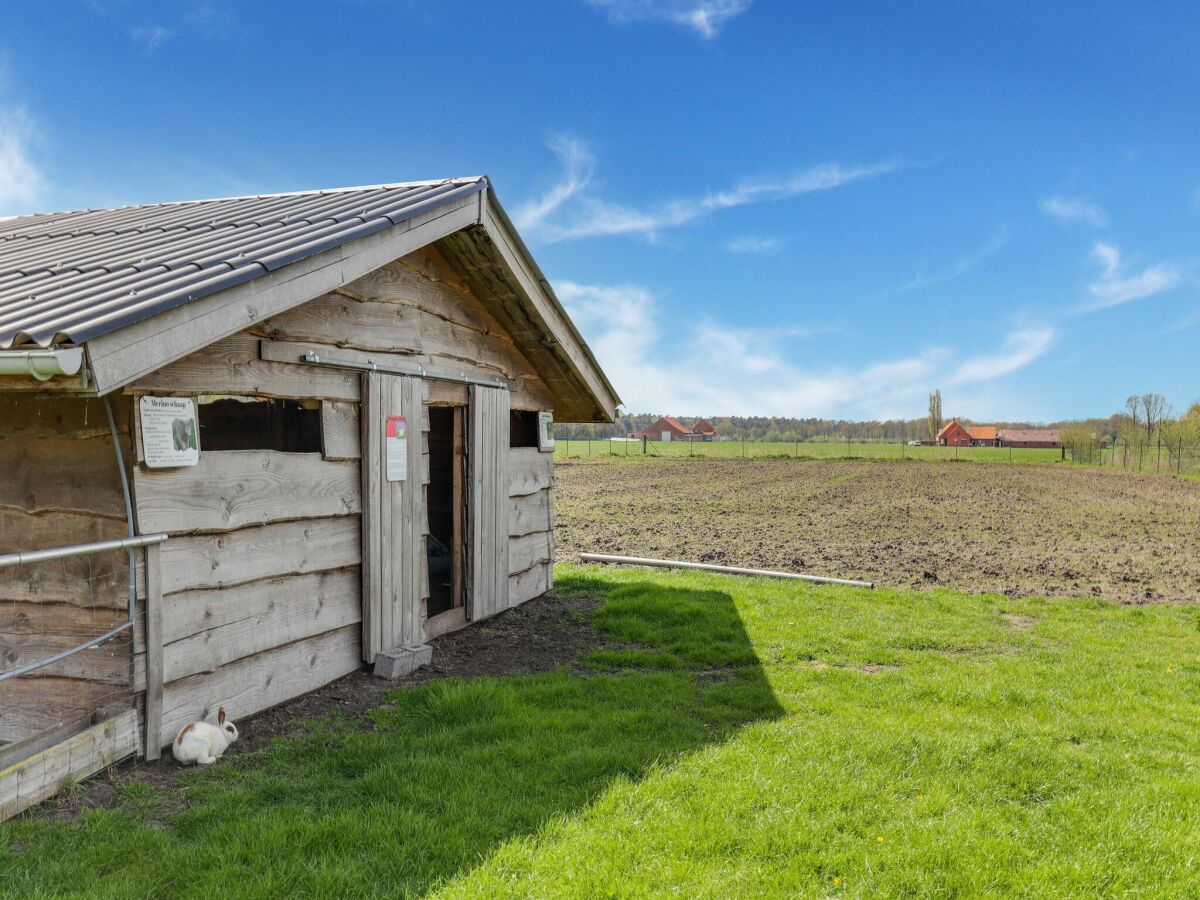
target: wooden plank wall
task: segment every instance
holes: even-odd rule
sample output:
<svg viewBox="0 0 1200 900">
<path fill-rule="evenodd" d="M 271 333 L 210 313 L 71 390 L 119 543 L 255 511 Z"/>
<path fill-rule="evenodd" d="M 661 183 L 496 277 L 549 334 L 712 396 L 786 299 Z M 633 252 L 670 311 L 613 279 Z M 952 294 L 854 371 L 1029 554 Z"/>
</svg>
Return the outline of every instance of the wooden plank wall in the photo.
<svg viewBox="0 0 1200 900">
<path fill-rule="evenodd" d="M 103 400 L 0 395 L 0 554 L 125 537 L 127 525 L 118 468 Z M 9 669 L 75 646 L 128 620 L 128 555 L 121 551 L 0 569 L 0 670 Z M 116 702 L 130 703 L 130 635 L 83 654 L 79 654 L 24 677 L 0 683 L 0 743 L 22 741 L 66 721 L 78 721 L 84 728 Z M 112 402 L 123 451 L 127 450 L 130 431 L 130 403 L 119 396 Z"/>
<path fill-rule="evenodd" d="M 553 586 L 554 545 L 553 541 L 554 505 L 553 453 L 541 453 L 535 448 L 509 448 L 508 553 L 508 605 L 514 606 L 541 595 Z"/>
<path fill-rule="evenodd" d="M 424 563 L 426 526 L 425 502 L 428 480 L 427 429 L 424 380 L 417 378 L 368 373 L 363 374 L 362 444 L 367 450 L 362 472 L 364 535 L 362 582 L 364 609 L 363 659 L 370 664 L 381 651 L 419 640 L 427 588 L 427 575 Z M 406 471 L 404 481 L 388 482 L 386 475 L 387 466 L 384 431 L 387 416 L 404 415 L 408 420 Z"/>
<path fill-rule="evenodd" d="M 55 795 L 68 780 L 79 781 L 137 752 L 140 746 L 136 710 L 131 708 L 121 714 L 71 737 L 0 771 L 0 822 Z"/>
<path fill-rule="evenodd" d="M 145 533 L 164 531 L 171 535 L 160 551 L 162 657 L 161 744 L 169 743 L 182 725 L 195 720 L 212 720 L 221 705 L 234 721 L 321 686 L 359 667 L 361 524 L 360 462 L 347 448 L 357 443 L 358 413 L 359 379 L 339 371 L 266 363 L 245 353 L 256 338 L 239 334 L 208 350 L 183 359 L 128 388 L 129 393 L 215 394 L 338 401 L 338 416 L 323 416 L 324 442 L 334 453 L 283 453 L 270 450 L 206 451 L 202 446 L 199 466 L 154 470 L 139 462 L 133 476 L 139 529 Z M 140 690 L 146 686 L 145 655 L 138 653 L 134 682 Z"/>
<path fill-rule="evenodd" d="M 510 398 L 507 390 L 472 385 L 470 393 L 469 464 L 469 486 L 468 559 L 466 617 L 477 621 L 509 607 L 508 572 L 508 506 L 509 424 Z"/>
<path fill-rule="evenodd" d="M 167 743 L 188 720 L 213 718 L 220 705 L 236 720 L 324 684 L 362 665 L 362 387 L 358 372 L 298 365 L 301 353 L 310 348 L 328 356 L 361 357 L 504 378 L 516 387 L 509 396 L 515 409 L 550 409 L 551 394 L 509 338 L 433 248 L 425 248 L 300 307 L 274 317 L 155 372 L 130 386 L 127 394 L 225 395 L 322 400 L 323 454 L 285 454 L 267 450 L 206 452 L 202 445 L 200 466 L 163 471 L 136 465 L 134 488 L 140 530 L 171 533 L 161 552 L 163 679 L 161 740 Z M 544 453 L 521 464 L 509 491 L 509 528 L 519 531 L 507 556 L 510 604 L 538 595 L 549 586 L 551 459 Z M 413 428 L 413 454 L 425 449 L 428 420 L 423 408 Z M 135 687 L 145 689 L 145 656 L 139 653 L 135 665 Z M 429 596 L 425 554 L 421 552 L 419 594 Z M 428 484 L 428 457 L 421 452 L 420 485 Z M 443 391 L 427 385 L 430 402 L 441 402 Z"/>
</svg>

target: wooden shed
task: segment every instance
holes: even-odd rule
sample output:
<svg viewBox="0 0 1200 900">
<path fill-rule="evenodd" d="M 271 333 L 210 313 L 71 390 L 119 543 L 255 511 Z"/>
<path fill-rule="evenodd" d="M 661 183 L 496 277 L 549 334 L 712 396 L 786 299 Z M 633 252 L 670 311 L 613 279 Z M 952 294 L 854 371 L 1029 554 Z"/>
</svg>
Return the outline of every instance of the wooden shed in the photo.
<svg viewBox="0 0 1200 900">
<path fill-rule="evenodd" d="M 134 751 L 154 757 L 188 721 L 249 715 L 375 663 L 379 654 L 414 645 L 542 594 L 551 586 L 554 555 L 551 421 L 611 422 L 619 400 L 483 177 L 27 216 L 0 221 L 0 660 L 0 818 L 52 794 L 67 774 L 77 778 Z"/>
</svg>

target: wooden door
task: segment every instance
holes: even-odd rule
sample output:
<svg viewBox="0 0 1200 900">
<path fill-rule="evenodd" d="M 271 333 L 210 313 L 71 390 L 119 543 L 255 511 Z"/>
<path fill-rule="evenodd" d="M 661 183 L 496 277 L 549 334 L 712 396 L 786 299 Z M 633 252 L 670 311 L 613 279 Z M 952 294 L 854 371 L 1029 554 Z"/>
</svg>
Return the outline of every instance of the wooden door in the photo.
<svg viewBox="0 0 1200 900">
<path fill-rule="evenodd" d="M 422 477 L 423 430 L 425 383 L 421 378 L 371 373 L 362 375 L 362 511 L 363 659 L 371 664 L 379 652 L 422 640 L 421 601 L 424 594 L 424 489 Z M 394 434 L 389 436 L 389 419 L 404 418 L 403 443 L 398 436 L 398 420 L 393 425 Z"/>
<path fill-rule="evenodd" d="M 509 503 L 509 440 L 510 394 L 506 389 L 472 385 L 470 394 L 469 459 L 468 552 L 467 617 L 473 621 L 508 609 L 509 539 L 508 507 Z"/>
</svg>

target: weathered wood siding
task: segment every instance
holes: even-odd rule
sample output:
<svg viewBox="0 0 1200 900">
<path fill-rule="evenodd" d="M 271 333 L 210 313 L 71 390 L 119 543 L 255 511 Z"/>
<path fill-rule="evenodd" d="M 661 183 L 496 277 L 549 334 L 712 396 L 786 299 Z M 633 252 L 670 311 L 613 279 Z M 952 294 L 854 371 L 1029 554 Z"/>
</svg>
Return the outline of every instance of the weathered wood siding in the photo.
<svg viewBox="0 0 1200 900">
<path fill-rule="evenodd" d="M 48 398 L 0 394 L 0 543 L 0 554 L 125 537 L 127 524 L 116 456 L 102 399 Z M 101 554 L 0 569 L 0 670 L 8 670 L 77 645 L 128 620 L 128 554 L 119 551 Z M 85 728 L 97 711 L 123 699 L 129 703 L 131 635 L 124 635 L 98 649 L 79 654 L 20 678 L 0 682 L 0 743 L 23 740 L 65 721 L 79 720 Z M 126 398 L 115 398 L 113 404 L 122 452 L 128 457 L 130 405 Z"/>
<path fill-rule="evenodd" d="M 322 453 L 296 454 L 262 450 L 205 452 L 197 467 L 151 471 L 139 459 L 133 479 L 140 531 L 165 530 L 172 536 L 161 549 L 162 637 L 162 742 L 167 743 L 188 720 L 213 718 L 222 704 L 235 720 L 318 687 L 361 666 L 363 655 L 362 545 L 364 504 L 362 473 L 373 451 L 363 442 L 362 381 L 359 373 L 297 364 L 306 349 L 344 358 L 364 358 L 507 379 L 515 388 L 507 394 L 514 409 L 551 409 L 551 394 L 506 334 L 432 247 L 385 266 L 363 278 L 179 360 L 130 385 L 127 394 L 226 395 L 322 400 Z M 498 564 L 497 575 L 508 580 L 508 605 L 536 596 L 551 584 L 552 460 L 536 451 L 507 451 L 507 421 L 502 422 L 508 489 L 496 526 L 516 536 Z M 410 418 L 410 455 L 416 458 L 421 501 L 428 481 L 427 418 L 423 405 Z M 408 556 L 418 556 L 419 620 L 428 594 L 422 501 Z M 453 402 L 455 394 L 432 382 L 423 384 L 427 402 Z M 147 668 L 140 634 L 134 686 L 145 689 Z"/>
<path fill-rule="evenodd" d="M 554 501 L 553 453 L 541 453 L 535 448 L 510 448 L 508 482 L 508 530 L 509 536 L 508 559 L 509 606 L 514 606 L 545 593 L 553 584 L 554 543 L 553 539 Z"/>
<path fill-rule="evenodd" d="M 508 574 L 508 510 L 509 426 L 510 398 L 507 390 L 472 385 L 470 395 L 469 478 L 468 568 L 466 614 L 469 619 L 476 620 L 495 614 L 509 607 Z"/>
</svg>

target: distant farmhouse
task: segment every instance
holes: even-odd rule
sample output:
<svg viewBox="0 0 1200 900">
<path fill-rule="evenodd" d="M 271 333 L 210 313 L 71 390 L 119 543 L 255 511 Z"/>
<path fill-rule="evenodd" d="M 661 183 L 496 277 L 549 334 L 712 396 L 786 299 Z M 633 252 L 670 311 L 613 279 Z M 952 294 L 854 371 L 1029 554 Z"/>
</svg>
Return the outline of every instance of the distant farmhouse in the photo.
<svg viewBox="0 0 1200 900">
<path fill-rule="evenodd" d="M 953 419 L 938 432 L 936 443 L 942 446 L 966 447 L 975 446 L 1033 448 L 1057 448 L 1062 447 L 1059 432 L 1055 429 L 998 429 L 994 426 L 965 426 Z"/>
<path fill-rule="evenodd" d="M 661 441 L 665 442 L 673 440 L 694 441 L 713 441 L 715 434 L 715 429 L 707 420 L 701 419 L 691 428 L 686 427 L 673 417 L 662 416 L 643 431 L 634 433 L 631 437 L 640 439 L 644 438 L 654 441 Z"/>
</svg>

